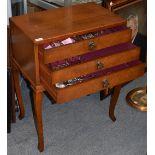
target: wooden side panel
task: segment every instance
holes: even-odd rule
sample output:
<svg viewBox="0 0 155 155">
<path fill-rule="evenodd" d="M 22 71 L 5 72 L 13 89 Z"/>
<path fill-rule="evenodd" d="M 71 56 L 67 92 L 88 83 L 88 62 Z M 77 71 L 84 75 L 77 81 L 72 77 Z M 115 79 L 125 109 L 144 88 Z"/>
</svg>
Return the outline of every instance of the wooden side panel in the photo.
<svg viewBox="0 0 155 155">
<path fill-rule="evenodd" d="M 93 50 L 97 50 L 108 47 L 123 43 L 128 42 L 131 40 L 131 30 L 129 29 L 121 31 L 117 32 L 116 32 L 99 37 L 92 39 L 87 40 L 78 42 L 73 44 L 68 45 L 46 50 L 41 50 L 42 53 L 43 51 L 43 62 L 46 64 L 56 61 L 61 60 L 78 55 L 80 55 L 86 53 L 91 52 L 88 48 L 88 46 L 90 42 L 94 42 L 96 46 L 97 47 Z"/>
<path fill-rule="evenodd" d="M 12 56 L 14 59 L 17 65 L 24 75 L 33 85 L 38 84 L 39 84 L 39 76 L 37 68 L 39 68 L 38 63 L 39 61 L 37 57 L 37 51 L 35 54 L 34 50 L 36 50 L 32 41 L 21 31 L 11 22 L 10 26 L 11 30 L 11 40 Z M 35 55 L 36 53 L 36 57 Z"/>
<path fill-rule="evenodd" d="M 41 85 L 42 83 L 45 88 L 46 89 L 47 89 L 50 95 L 56 100 L 56 91 L 53 91 L 52 86 L 53 88 L 51 80 L 51 75 L 48 69 L 47 68 L 46 66 L 45 68 L 45 64 L 44 66 L 41 62 L 40 65 L 40 71 Z"/>
<path fill-rule="evenodd" d="M 64 80 L 72 79 L 79 76 L 84 75 L 97 71 L 97 61 L 101 62 L 104 66 L 104 69 L 110 67 L 118 65 L 134 60 L 138 60 L 140 55 L 140 50 L 139 48 L 135 48 L 133 49 L 132 49 L 115 54 L 110 55 L 105 57 L 101 57 L 95 60 L 90 61 L 80 64 L 75 65 L 68 67 L 65 68 L 60 70 L 54 71 L 51 73 L 52 79 L 52 84 L 59 82 L 66 81 Z"/>
<path fill-rule="evenodd" d="M 144 74 L 144 64 L 139 64 L 141 65 L 136 65 L 135 67 L 131 67 L 131 68 L 119 71 L 120 72 L 115 72 L 111 74 L 97 78 L 95 78 L 86 82 L 81 83 L 76 85 L 67 87 L 62 89 L 55 88 L 57 92 L 57 101 L 58 103 L 62 103 L 67 102 L 73 99 L 79 98 L 79 97 L 87 95 L 93 93 L 97 92 L 104 89 L 102 81 L 105 79 L 106 79 L 109 81 L 110 85 L 110 87 L 113 87 L 120 84 L 133 80 Z"/>
</svg>

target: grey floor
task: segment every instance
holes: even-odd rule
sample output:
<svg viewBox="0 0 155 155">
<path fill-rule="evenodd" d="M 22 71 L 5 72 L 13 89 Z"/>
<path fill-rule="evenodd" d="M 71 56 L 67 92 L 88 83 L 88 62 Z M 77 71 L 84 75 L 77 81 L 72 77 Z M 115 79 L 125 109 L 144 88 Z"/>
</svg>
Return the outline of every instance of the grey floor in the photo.
<svg viewBox="0 0 155 155">
<path fill-rule="evenodd" d="M 127 105 L 125 98 L 127 93 L 133 88 L 146 85 L 146 73 L 144 76 L 133 81 L 124 87 L 121 92 L 115 112 L 117 119 L 115 123 L 109 119 L 108 112 L 110 97 L 109 97 L 102 101 L 99 100 L 99 93 L 97 93 L 87 96 L 81 98 L 62 105 L 55 104 L 51 104 L 50 100 L 44 95 L 43 104 L 43 117 L 44 129 L 45 149 L 42 155 L 146 155 L 147 149 L 147 113 L 138 111 L 131 107 Z M 40 154 L 37 148 L 37 136 L 34 124 L 30 101 L 29 92 L 24 81 L 22 83 L 23 100 L 24 99 L 26 111 L 26 117 L 22 120 L 17 120 L 16 124 L 12 124 L 12 132 L 7 136 L 8 142 L 8 155 L 36 155 Z"/>
</svg>

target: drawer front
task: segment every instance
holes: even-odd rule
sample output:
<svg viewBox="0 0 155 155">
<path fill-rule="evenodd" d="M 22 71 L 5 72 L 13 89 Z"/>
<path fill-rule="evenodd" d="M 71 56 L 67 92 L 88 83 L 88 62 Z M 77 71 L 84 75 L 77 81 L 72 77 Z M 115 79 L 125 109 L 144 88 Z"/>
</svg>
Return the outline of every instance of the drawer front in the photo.
<svg viewBox="0 0 155 155">
<path fill-rule="evenodd" d="M 130 67 L 116 71 L 113 72 L 105 75 L 94 78 L 91 79 L 84 82 L 80 83 L 60 89 L 61 88 L 56 88 L 51 82 L 49 70 L 46 67 L 45 69 L 45 65 L 41 65 L 40 67 L 41 81 L 46 90 L 50 93 L 57 103 L 62 103 L 67 102 L 73 99 L 80 98 L 78 97 L 84 96 L 88 94 L 94 93 L 99 91 L 105 89 L 103 85 L 103 80 L 108 80 L 109 84 L 109 88 L 110 86 L 111 88 L 117 85 L 122 84 L 129 81 L 136 79 L 138 77 L 143 75 L 144 73 L 144 65 L 143 63 L 139 63 Z"/>
<path fill-rule="evenodd" d="M 55 48 L 48 49 L 46 50 L 40 49 L 41 55 L 43 55 L 43 60 L 44 64 L 46 64 L 60 60 L 61 60 L 78 55 L 79 55 L 97 50 L 108 47 L 126 42 L 129 42 L 131 39 L 131 31 L 130 29 L 126 29 L 121 31 L 115 32 L 98 37 L 91 39 L 85 40 L 71 44 L 63 46 L 62 46 Z M 93 43 L 94 48 L 90 48 Z"/>
<path fill-rule="evenodd" d="M 135 48 L 124 51 L 120 51 L 122 52 L 112 54 L 104 57 L 100 57 L 94 60 L 93 60 L 83 63 L 71 66 L 59 70 L 53 71 L 52 70 L 51 76 L 51 80 L 52 84 L 63 81 L 75 78 L 75 77 L 79 77 L 79 76 L 88 74 L 96 71 L 99 70 L 114 66 L 118 65 L 134 60 L 138 60 L 140 55 L 140 49 L 137 47 Z"/>
<path fill-rule="evenodd" d="M 56 88 L 57 96 L 57 101 L 58 103 L 62 103 L 67 102 L 73 99 L 79 98 L 79 97 L 87 95 L 93 93 L 97 92 L 104 89 L 103 82 L 103 80 L 108 80 L 109 84 L 111 88 L 117 85 L 122 84 L 129 81 L 136 79 L 138 77 L 143 75 L 144 73 L 144 64 L 141 64 L 134 67 L 132 67 L 128 69 L 122 70 L 118 72 L 113 73 L 109 75 L 104 76 L 97 78 L 95 78 L 91 80 L 78 84 L 61 89 Z"/>
</svg>

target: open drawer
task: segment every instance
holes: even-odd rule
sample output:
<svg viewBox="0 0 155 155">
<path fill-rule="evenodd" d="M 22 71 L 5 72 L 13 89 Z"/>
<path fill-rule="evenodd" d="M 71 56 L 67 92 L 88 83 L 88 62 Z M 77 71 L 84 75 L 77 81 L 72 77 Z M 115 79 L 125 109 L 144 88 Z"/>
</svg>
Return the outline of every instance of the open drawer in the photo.
<svg viewBox="0 0 155 155">
<path fill-rule="evenodd" d="M 55 84 L 52 84 L 50 74 L 47 70 L 44 69 L 45 65 L 41 64 L 40 65 L 40 71 L 41 81 L 43 85 L 48 92 L 54 99 L 57 103 L 62 103 L 67 102 L 73 99 L 80 98 L 78 97 L 84 96 L 88 94 L 94 93 L 105 89 L 103 81 L 105 81 L 105 79 L 108 83 L 108 88 L 111 88 L 117 85 L 122 84 L 129 81 L 136 79 L 138 77 L 143 75 L 144 73 L 144 64 L 137 60 L 135 60 L 130 62 L 119 65 L 95 72 L 85 76 L 83 79 L 83 81 L 81 81 L 69 86 L 67 86 L 64 88 L 56 88 Z"/>
<path fill-rule="evenodd" d="M 43 63 L 46 64 L 60 60 L 66 59 L 66 58 L 75 56 L 90 52 L 104 48 L 119 44 L 131 41 L 131 29 L 128 28 L 124 25 L 115 27 L 112 28 L 104 29 L 100 31 L 94 32 L 92 32 L 85 34 L 77 36 L 72 36 L 69 38 L 68 39 L 74 40 L 73 43 L 69 43 L 65 45 L 62 44 L 63 41 L 65 41 L 65 40 L 61 41 L 57 40 L 55 43 L 51 42 L 53 43 L 44 44 L 40 45 L 39 49 L 40 53 L 41 54 L 43 59 Z M 46 47 L 50 46 L 53 48 L 48 48 Z"/>
<path fill-rule="evenodd" d="M 90 53 L 88 53 L 68 59 L 65 60 L 52 63 L 50 63 L 44 67 L 45 71 L 46 69 L 48 73 L 49 72 L 51 79 L 51 83 L 53 84 L 77 77 L 88 74 L 93 72 L 111 67 L 125 63 L 130 61 L 137 60 L 139 59 L 140 53 L 140 48 L 130 43 L 124 43 L 122 44 L 121 44 L 110 47 L 96 51 L 93 52 L 89 54 Z M 67 66 L 64 65 L 69 65 Z"/>
</svg>

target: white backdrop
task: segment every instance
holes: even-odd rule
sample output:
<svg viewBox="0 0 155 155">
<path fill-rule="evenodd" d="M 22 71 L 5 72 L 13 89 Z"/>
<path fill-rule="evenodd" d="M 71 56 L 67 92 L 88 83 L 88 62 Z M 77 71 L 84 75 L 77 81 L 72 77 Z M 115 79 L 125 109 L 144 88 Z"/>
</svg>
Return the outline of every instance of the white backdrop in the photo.
<svg viewBox="0 0 155 155">
<path fill-rule="evenodd" d="M 11 6 L 11 0 L 7 0 L 7 25 L 9 25 L 9 17 L 13 16 L 12 15 Z"/>
</svg>

